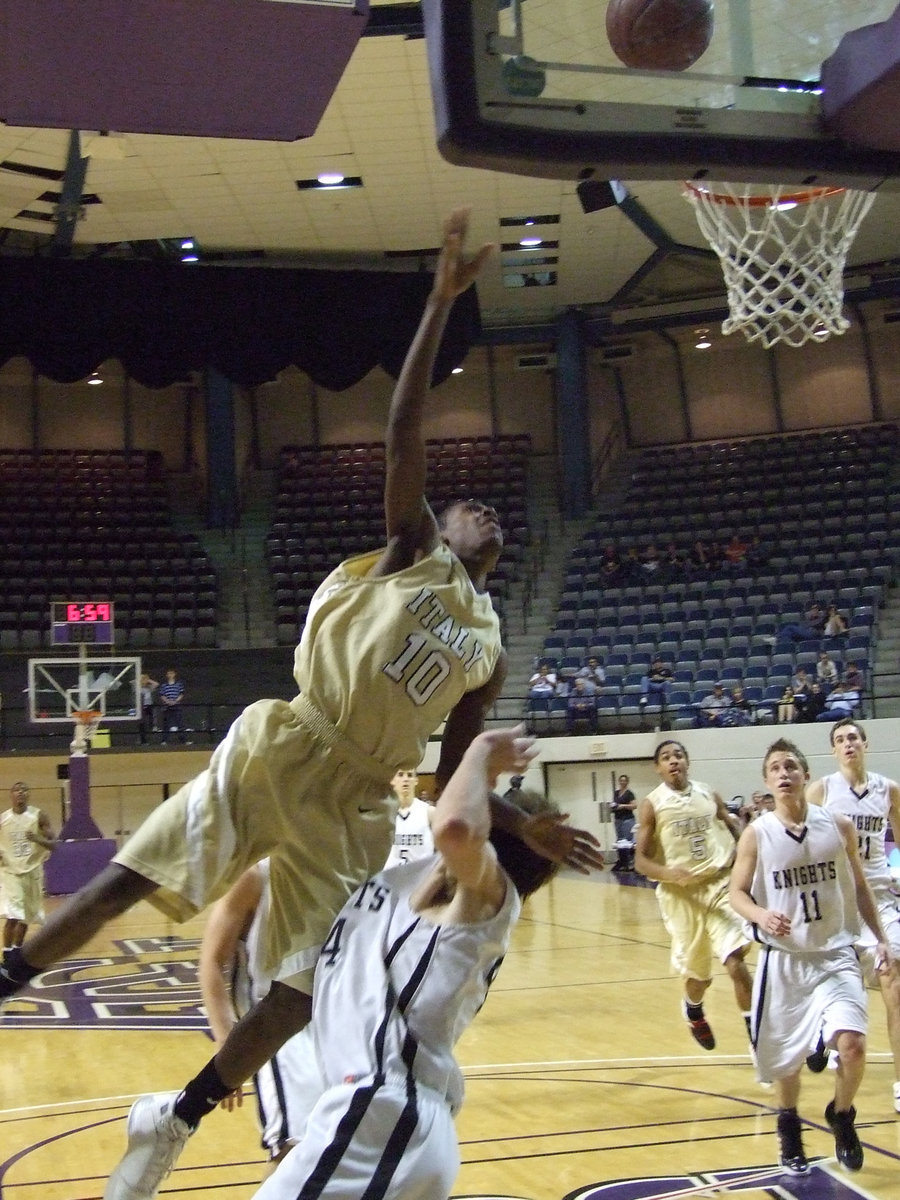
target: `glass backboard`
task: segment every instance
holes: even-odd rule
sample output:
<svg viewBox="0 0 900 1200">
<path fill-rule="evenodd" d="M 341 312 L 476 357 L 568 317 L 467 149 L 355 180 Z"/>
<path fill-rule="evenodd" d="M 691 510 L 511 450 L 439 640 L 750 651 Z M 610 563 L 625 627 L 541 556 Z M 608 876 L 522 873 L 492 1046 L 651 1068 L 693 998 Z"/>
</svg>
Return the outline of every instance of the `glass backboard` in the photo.
<svg viewBox="0 0 900 1200">
<path fill-rule="evenodd" d="M 30 658 L 28 665 L 28 689 L 29 719 L 34 722 L 72 723 L 76 711 L 92 710 L 101 712 L 104 721 L 134 721 L 140 714 L 140 657 Z"/>
<path fill-rule="evenodd" d="M 900 138 L 897 151 L 864 149 L 828 133 L 821 118 L 820 69 L 849 31 L 888 19 L 897 0 L 717 0 L 712 44 L 693 66 L 683 72 L 635 70 L 624 66 L 615 56 L 606 34 L 605 0 L 424 0 L 424 13 L 439 149 L 451 162 L 549 178 L 646 179 L 711 179 L 810 186 L 837 184 L 871 190 L 887 180 L 900 187 Z"/>
</svg>

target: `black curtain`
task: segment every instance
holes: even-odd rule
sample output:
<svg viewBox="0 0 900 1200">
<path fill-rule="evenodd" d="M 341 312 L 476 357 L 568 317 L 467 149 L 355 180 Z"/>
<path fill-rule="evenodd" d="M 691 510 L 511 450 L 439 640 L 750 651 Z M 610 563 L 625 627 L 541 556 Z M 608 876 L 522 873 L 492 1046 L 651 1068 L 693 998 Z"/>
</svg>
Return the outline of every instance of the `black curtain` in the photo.
<svg viewBox="0 0 900 1200">
<path fill-rule="evenodd" d="M 26 356 L 41 374 L 63 383 L 86 378 L 105 358 L 119 359 L 132 379 L 152 389 L 167 386 L 190 372 L 213 366 L 238 385 L 255 386 L 273 378 L 291 363 L 329 390 L 342 390 L 358 382 L 378 363 L 396 378 L 422 312 L 432 281 L 431 274 L 210 266 L 132 261 L 0 258 L 0 364 L 15 356 Z M 455 303 L 435 369 L 435 382 L 441 382 L 462 359 L 481 329 L 474 286 Z"/>
</svg>

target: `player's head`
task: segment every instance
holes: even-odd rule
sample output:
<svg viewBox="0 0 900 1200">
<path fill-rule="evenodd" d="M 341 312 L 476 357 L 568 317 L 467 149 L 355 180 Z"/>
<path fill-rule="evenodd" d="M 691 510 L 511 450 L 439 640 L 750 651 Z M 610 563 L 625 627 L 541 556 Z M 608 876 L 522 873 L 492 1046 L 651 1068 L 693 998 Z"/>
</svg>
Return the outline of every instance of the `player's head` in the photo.
<svg viewBox="0 0 900 1200">
<path fill-rule="evenodd" d="M 536 853 L 517 837 L 493 825 L 490 834 L 490 840 L 497 854 L 498 861 L 512 880 L 521 898 L 526 898 L 550 880 L 559 870 L 559 864 Z M 514 802 L 531 816 L 546 812 L 558 812 L 556 806 L 543 797 L 533 793 L 520 793 Z"/>
<path fill-rule="evenodd" d="M 474 499 L 457 500 L 442 510 L 437 519 L 442 539 L 466 566 L 483 573 L 491 570 L 499 558 L 503 545 L 503 536 L 497 511 L 490 505 Z"/>
<path fill-rule="evenodd" d="M 689 756 L 683 744 L 674 739 L 667 739 L 657 746 L 654 753 L 654 762 L 657 773 L 664 782 L 677 790 L 684 790 L 687 784 L 689 765 Z"/>
<path fill-rule="evenodd" d="M 844 743 L 853 730 L 856 736 L 855 740 L 861 743 L 863 750 L 867 745 L 867 738 L 862 724 L 857 720 L 851 717 L 844 717 L 836 722 L 831 728 L 829 736 L 831 747 L 836 748 L 837 743 Z"/>
<path fill-rule="evenodd" d="M 409 807 L 416 795 L 417 779 L 417 774 L 416 770 L 401 769 L 396 772 L 391 781 L 392 788 L 399 802 L 401 808 Z"/>
<path fill-rule="evenodd" d="M 809 775 L 808 761 L 805 755 L 793 741 L 785 738 L 779 738 L 768 747 L 763 762 L 763 777 L 772 790 L 773 794 L 777 796 L 779 789 L 777 780 L 782 768 L 790 769 L 792 760 L 802 774 L 804 779 L 808 779 Z"/>
<path fill-rule="evenodd" d="M 15 782 L 10 791 L 11 801 L 12 807 L 15 812 L 24 812 L 28 804 L 30 793 L 28 785 L 23 782 Z"/>
</svg>

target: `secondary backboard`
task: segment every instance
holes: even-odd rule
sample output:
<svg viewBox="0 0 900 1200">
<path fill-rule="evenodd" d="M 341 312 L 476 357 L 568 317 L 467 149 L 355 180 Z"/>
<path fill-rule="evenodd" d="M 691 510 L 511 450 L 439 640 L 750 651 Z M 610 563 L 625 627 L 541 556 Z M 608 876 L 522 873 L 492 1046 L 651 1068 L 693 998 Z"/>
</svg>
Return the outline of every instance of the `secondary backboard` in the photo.
<svg viewBox="0 0 900 1200">
<path fill-rule="evenodd" d="M 450 162 L 522 174 L 563 179 L 708 179 L 810 186 L 843 184 L 869 191 L 885 183 L 900 188 L 900 150 L 869 149 L 843 141 L 823 126 L 819 86 L 822 63 L 833 55 L 847 32 L 888 19 L 897 0 L 716 0 L 714 34 L 709 49 L 685 72 L 649 72 L 627 68 L 615 57 L 605 31 L 605 0 L 423 0 L 439 150 Z"/>
<path fill-rule="evenodd" d="M 136 657 L 110 657 L 35 658 L 28 661 L 28 690 L 29 719 L 34 722 L 71 724 L 77 711 L 93 710 L 101 713 L 104 721 L 134 721 L 140 714 L 140 687 L 141 659 Z"/>
</svg>

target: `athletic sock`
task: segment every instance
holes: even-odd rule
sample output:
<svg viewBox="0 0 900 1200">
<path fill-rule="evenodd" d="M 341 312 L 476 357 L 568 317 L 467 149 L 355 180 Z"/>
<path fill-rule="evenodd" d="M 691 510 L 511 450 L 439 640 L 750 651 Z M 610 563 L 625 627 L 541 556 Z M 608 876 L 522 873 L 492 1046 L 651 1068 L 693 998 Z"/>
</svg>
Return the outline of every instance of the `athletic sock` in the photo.
<svg viewBox="0 0 900 1200">
<path fill-rule="evenodd" d="M 702 1002 L 695 1004 L 685 1000 L 685 1011 L 688 1021 L 694 1021 L 702 1019 L 704 1015 Z"/>
<path fill-rule="evenodd" d="M 216 1108 L 219 1103 L 235 1089 L 223 1083 L 217 1070 L 213 1059 L 189 1082 L 177 1098 L 173 1107 L 174 1114 L 186 1123 L 192 1131 L 196 1129 L 203 1117 Z"/>
<path fill-rule="evenodd" d="M 35 977 L 41 973 L 41 968 L 35 968 L 29 965 L 24 959 L 21 947 L 14 947 L 4 953 L 2 966 L 0 966 L 0 998 L 11 996 L 17 992 Z"/>
</svg>

